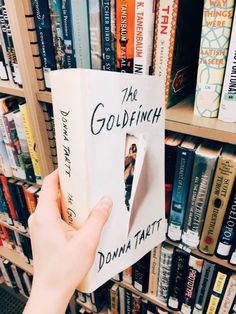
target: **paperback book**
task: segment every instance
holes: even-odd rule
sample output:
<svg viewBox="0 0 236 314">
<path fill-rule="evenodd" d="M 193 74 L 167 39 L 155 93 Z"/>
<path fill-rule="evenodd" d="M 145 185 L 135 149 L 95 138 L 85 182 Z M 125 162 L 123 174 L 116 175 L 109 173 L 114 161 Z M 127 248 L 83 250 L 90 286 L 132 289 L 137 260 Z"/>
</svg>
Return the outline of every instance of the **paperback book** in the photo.
<svg viewBox="0 0 236 314">
<path fill-rule="evenodd" d="M 115 72 L 81 69 L 67 69 L 69 70 L 52 71 L 51 77 L 59 171 L 63 212 L 64 219 L 71 225 L 78 229 L 82 225 L 89 215 L 91 210 L 103 195 L 109 195 L 113 200 L 113 207 L 111 215 L 104 228 L 93 266 L 83 283 L 79 286 L 79 290 L 90 292 L 138 260 L 153 248 L 165 239 L 166 225 L 164 214 L 164 100 L 162 83 L 157 77 L 145 75 L 120 74 Z"/>
</svg>

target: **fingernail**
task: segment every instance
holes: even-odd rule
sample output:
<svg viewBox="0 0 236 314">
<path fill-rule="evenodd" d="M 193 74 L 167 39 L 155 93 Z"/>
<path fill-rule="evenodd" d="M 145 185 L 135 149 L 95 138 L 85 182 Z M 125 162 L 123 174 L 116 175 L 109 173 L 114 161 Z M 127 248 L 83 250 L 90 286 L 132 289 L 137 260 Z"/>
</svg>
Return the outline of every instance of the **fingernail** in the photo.
<svg viewBox="0 0 236 314">
<path fill-rule="evenodd" d="M 99 201 L 98 206 L 101 207 L 102 207 L 108 211 L 108 213 L 110 213 L 113 203 L 111 198 L 107 196 L 105 196 Z"/>
</svg>

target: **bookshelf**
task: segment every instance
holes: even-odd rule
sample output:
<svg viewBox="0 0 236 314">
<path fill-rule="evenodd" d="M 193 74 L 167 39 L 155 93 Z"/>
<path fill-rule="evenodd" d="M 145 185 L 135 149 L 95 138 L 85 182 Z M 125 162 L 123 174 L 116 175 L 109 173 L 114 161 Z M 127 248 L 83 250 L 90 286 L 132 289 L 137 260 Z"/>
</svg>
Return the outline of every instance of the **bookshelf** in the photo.
<svg viewBox="0 0 236 314">
<path fill-rule="evenodd" d="M 0 92 L 25 98 L 29 106 L 31 119 L 33 123 L 43 176 L 49 174 L 53 169 L 50 150 L 43 113 L 39 102 L 46 102 L 52 104 L 52 97 L 50 92 L 46 91 L 39 91 L 38 88 L 36 74 L 31 49 L 29 36 L 22 1 L 14 0 L 5 0 L 11 26 L 20 71 L 23 83 L 23 89 L 7 81 L 0 81 Z M 193 100 L 191 96 L 174 106 L 166 110 L 166 129 L 172 131 L 188 134 L 226 143 L 230 143 L 236 145 L 236 123 L 226 123 L 221 121 L 216 118 L 198 118 L 193 115 Z M 32 274 L 34 270 L 32 266 L 24 262 L 23 258 L 18 253 L 4 247 L 0 247 L 0 256 L 6 258 L 24 270 Z M 145 298 L 151 302 L 170 312 L 177 313 L 172 311 L 150 294 L 145 294 L 141 293 L 131 286 L 123 282 L 117 282 L 123 287 Z M 209 256 L 200 252 L 194 249 L 192 253 L 204 259 L 223 266 L 236 272 L 236 266 L 231 265 L 225 261 L 214 256 Z M 0 221 L 1 224 L 13 230 L 20 232 L 19 229 Z M 168 240 L 166 241 L 174 246 L 178 246 L 178 244 Z M 30 235 L 22 233 L 25 237 Z"/>
</svg>

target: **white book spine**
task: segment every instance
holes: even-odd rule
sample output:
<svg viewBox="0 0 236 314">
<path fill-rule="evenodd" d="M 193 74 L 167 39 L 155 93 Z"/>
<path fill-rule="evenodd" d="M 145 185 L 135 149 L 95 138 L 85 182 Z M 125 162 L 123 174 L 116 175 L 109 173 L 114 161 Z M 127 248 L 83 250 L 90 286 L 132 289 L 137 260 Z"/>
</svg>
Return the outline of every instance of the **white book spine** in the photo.
<svg viewBox="0 0 236 314">
<path fill-rule="evenodd" d="M 133 72 L 136 74 L 149 74 L 152 62 L 152 51 L 154 28 L 155 6 L 155 1 L 143 1 L 135 0 L 135 29 L 134 52 L 134 68 Z"/>
<path fill-rule="evenodd" d="M 220 103 L 219 114 L 218 118 L 223 121 L 228 122 L 236 122 L 236 14 L 234 14 L 233 26 L 232 27 L 230 43 L 227 61 L 224 80 Z"/>
</svg>

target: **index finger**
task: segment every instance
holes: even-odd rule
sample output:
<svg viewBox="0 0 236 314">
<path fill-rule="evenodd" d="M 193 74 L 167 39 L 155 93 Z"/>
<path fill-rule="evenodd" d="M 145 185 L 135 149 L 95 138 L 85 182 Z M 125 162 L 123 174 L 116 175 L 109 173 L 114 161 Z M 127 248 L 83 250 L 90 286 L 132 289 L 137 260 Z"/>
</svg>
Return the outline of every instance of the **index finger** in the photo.
<svg viewBox="0 0 236 314">
<path fill-rule="evenodd" d="M 60 217 L 60 212 L 58 206 L 59 184 L 59 178 L 58 169 L 57 169 L 44 178 L 42 187 L 40 193 L 38 203 L 36 209 L 37 214 L 44 216 L 48 218 L 51 216 L 59 218 Z"/>
</svg>

